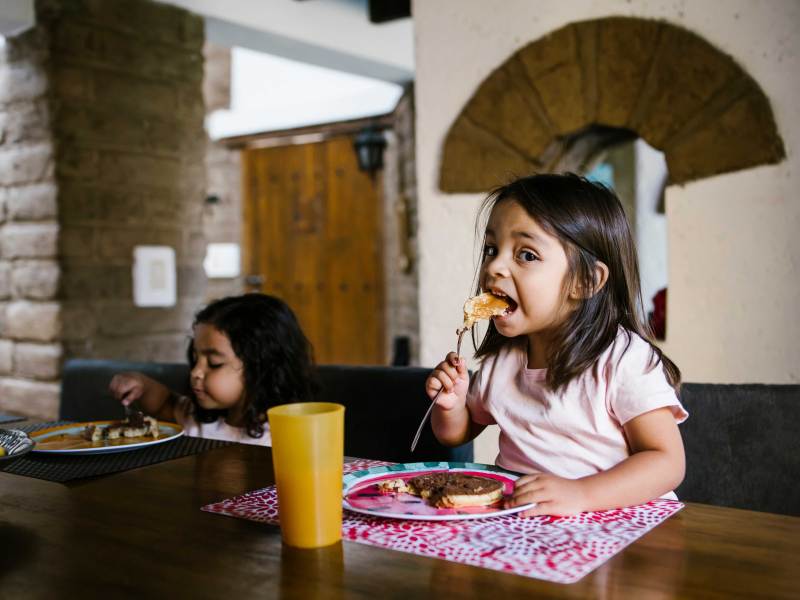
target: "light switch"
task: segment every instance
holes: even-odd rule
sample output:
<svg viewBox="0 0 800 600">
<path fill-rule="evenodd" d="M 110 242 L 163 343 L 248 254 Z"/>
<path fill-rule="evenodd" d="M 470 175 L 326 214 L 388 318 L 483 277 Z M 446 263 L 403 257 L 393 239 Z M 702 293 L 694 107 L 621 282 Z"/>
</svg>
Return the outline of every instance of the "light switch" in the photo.
<svg viewBox="0 0 800 600">
<path fill-rule="evenodd" d="M 176 302 L 176 277 L 175 252 L 173 248 L 168 246 L 136 246 L 134 250 L 133 279 L 134 305 L 142 307 L 159 307 L 174 306 Z"/>
</svg>

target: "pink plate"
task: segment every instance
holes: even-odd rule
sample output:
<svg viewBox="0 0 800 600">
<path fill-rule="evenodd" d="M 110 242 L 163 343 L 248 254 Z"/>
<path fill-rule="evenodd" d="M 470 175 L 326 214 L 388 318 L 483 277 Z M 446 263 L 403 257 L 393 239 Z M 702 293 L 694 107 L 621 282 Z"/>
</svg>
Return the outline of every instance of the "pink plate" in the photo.
<svg viewBox="0 0 800 600">
<path fill-rule="evenodd" d="M 428 520 L 442 521 L 483 518 L 512 514 L 534 506 L 530 504 L 507 509 L 503 507 L 503 500 L 487 506 L 452 508 L 439 508 L 432 506 L 419 497 L 404 493 L 387 493 L 379 491 L 378 482 L 397 479 L 407 480 L 423 474 L 446 471 L 486 477 L 500 481 L 503 485 L 504 496 L 510 495 L 513 491 L 515 481 L 519 476 L 490 465 L 471 463 L 412 463 L 387 467 L 376 467 L 346 475 L 344 479 L 344 492 L 343 507 L 350 511 L 367 515 L 401 519 Z"/>
</svg>

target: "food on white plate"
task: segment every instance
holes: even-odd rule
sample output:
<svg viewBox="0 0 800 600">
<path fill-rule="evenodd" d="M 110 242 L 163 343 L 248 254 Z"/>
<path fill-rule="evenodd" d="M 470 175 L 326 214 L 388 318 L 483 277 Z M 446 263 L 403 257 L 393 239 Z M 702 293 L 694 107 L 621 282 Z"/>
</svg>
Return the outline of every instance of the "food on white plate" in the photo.
<svg viewBox="0 0 800 600">
<path fill-rule="evenodd" d="M 389 494 L 406 493 L 411 494 L 413 493 L 405 481 L 399 478 L 397 479 L 384 480 L 377 483 L 378 490 L 383 494 Z"/>
<path fill-rule="evenodd" d="M 143 415 L 141 412 L 134 412 L 124 420 L 110 423 L 106 425 L 97 425 L 91 424 L 86 426 L 82 434 L 83 438 L 93 442 L 123 438 L 146 437 L 151 437 L 155 439 L 159 438 L 159 429 L 157 420 L 152 417 Z"/>
</svg>

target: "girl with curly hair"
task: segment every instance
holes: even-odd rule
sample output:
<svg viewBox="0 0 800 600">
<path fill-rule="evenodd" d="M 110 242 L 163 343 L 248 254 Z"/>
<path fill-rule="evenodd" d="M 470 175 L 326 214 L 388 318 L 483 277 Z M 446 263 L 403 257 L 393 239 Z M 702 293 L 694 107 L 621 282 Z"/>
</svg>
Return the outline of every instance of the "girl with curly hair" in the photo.
<svg viewBox="0 0 800 600">
<path fill-rule="evenodd" d="M 193 335 L 188 346 L 191 394 L 187 396 L 180 395 L 158 382 L 138 372 L 128 372 L 115 375 L 110 384 L 111 394 L 126 406 L 137 400 L 143 411 L 159 419 L 180 423 L 188 436 L 266 445 L 271 443 L 266 413 L 268 408 L 284 403 L 312 400 L 316 390 L 311 347 L 291 309 L 280 299 L 262 294 L 252 293 L 217 300 L 197 313 L 192 327 Z"/>
</svg>

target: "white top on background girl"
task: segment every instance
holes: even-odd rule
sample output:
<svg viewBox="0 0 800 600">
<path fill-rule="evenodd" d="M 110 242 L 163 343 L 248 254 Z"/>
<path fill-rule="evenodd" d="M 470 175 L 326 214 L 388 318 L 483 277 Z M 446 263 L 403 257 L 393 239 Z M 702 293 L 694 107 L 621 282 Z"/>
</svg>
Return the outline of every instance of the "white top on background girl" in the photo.
<svg viewBox="0 0 800 600">
<path fill-rule="evenodd" d="M 459 445 L 476 437 L 489 423 L 500 425 L 499 466 L 527 474 L 519 479 L 508 506 L 536 503 L 522 515 L 567 515 L 639 504 L 661 496 L 670 497 L 684 477 L 685 455 L 677 424 L 688 416 L 675 394 L 681 377 L 678 368 L 653 344 L 641 320 L 641 298 L 636 253 L 623 208 L 613 192 L 572 174 L 527 176 L 495 190 L 484 203 L 481 214 L 488 214 L 478 288 L 506 298 L 512 307 L 507 314 L 493 318 L 477 352 L 482 367 L 470 382 L 464 359 L 451 352 L 432 372 L 425 385 L 430 398 L 443 386 L 431 419 L 436 438 L 446 445 Z"/>
<path fill-rule="evenodd" d="M 137 400 L 143 411 L 159 419 L 180 423 L 187 436 L 265 445 L 271 445 L 271 439 L 266 414 L 268 407 L 289 402 L 311 400 L 315 389 L 311 348 L 290 308 L 280 299 L 262 294 L 246 294 L 221 299 L 210 304 L 196 315 L 193 327 L 193 335 L 188 348 L 191 394 L 186 396 L 179 395 L 160 383 L 140 373 L 131 372 L 114 375 L 110 384 L 111 394 L 126 406 Z"/>
</svg>

